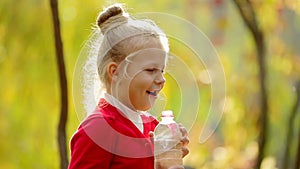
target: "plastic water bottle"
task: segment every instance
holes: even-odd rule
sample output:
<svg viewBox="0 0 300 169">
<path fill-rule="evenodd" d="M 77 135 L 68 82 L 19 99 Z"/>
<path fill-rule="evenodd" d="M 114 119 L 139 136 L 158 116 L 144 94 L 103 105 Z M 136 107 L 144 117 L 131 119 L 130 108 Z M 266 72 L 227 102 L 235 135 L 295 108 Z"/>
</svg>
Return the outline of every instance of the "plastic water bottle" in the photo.
<svg viewBox="0 0 300 169">
<path fill-rule="evenodd" d="M 182 166 L 183 169 L 182 154 L 182 149 L 181 151 L 182 146 L 181 139 L 182 135 L 179 129 L 179 127 L 177 123 L 173 120 L 174 116 L 173 117 L 173 112 L 169 110 L 162 112 L 161 120 L 154 130 L 154 143 L 155 165 L 155 169 L 167 169 L 173 166 Z"/>
</svg>

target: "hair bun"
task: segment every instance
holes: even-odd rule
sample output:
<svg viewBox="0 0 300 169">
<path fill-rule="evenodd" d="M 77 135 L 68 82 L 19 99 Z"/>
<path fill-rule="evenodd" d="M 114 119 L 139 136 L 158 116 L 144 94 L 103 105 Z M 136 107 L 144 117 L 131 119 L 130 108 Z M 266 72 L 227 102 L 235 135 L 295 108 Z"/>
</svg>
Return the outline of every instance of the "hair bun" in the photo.
<svg viewBox="0 0 300 169">
<path fill-rule="evenodd" d="M 103 10 L 99 15 L 97 20 L 97 24 L 99 28 L 100 28 L 103 33 L 106 32 L 107 27 L 114 22 L 119 22 L 121 17 L 122 19 L 120 20 L 126 21 L 127 21 L 127 17 L 124 16 L 125 12 L 121 4 L 114 4 Z M 118 18 L 117 20 L 115 19 Z"/>
</svg>

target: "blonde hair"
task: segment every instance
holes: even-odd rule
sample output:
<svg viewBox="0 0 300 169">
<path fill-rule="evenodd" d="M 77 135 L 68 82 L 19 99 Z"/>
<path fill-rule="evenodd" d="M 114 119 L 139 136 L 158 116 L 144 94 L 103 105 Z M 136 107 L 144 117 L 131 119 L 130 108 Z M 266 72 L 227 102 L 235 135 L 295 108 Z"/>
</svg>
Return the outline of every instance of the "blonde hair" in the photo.
<svg viewBox="0 0 300 169">
<path fill-rule="evenodd" d="M 132 53 L 142 49 L 154 43 L 161 45 L 167 54 L 169 51 L 168 41 L 165 34 L 153 21 L 149 20 L 140 20 L 130 17 L 128 13 L 126 13 L 121 4 L 114 4 L 103 10 L 99 15 L 97 19 L 97 24 L 101 31 L 103 35 L 103 40 L 100 46 L 97 61 L 99 78 L 106 88 L 109 84 L 106 72 L 107 66 L 110 62 L 114 62 L 119 63 L 125 59 L 128 55 Z"/>
</svg>

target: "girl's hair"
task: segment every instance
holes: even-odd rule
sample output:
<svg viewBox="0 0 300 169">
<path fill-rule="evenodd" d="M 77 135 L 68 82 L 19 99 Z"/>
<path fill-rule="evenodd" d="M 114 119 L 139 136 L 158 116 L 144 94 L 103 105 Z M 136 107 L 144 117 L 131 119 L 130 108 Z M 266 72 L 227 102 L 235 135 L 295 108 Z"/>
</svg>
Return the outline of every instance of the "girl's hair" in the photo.
<svg viewBox="0 0 300 169">
<path fill-rule="evenodd" d="M 119 63 L 125 59 L 128 55 L 139 50 L 149 47 L 153 46 L 153 44 L 157 44 L 161 46 L 165 52 L 169 52 L 168 42 L 167 38 L 165 34 L 153 21 L 149 20 L 140 20 L 130 17 L 128 13 L 126 13 L 121 4 L 114 4 L 103 10 L 99 15 L 97 19 L 97 24 L 101 31 L 103 35 L 103 40 L 100 47 L 97 60 L 98 70 L 99 77 L 102 83 L 107 87 L 109 86 L 106 71 L 108 63 L 113 62 Z"/>
</svg>

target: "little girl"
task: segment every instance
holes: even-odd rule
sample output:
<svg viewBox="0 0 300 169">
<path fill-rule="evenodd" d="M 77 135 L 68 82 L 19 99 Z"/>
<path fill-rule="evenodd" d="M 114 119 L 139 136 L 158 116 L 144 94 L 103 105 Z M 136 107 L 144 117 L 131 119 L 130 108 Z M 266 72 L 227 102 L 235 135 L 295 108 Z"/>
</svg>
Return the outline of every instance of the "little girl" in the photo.
<svg viewBox="0 0 300 169">
<path fill-rule="evenodd" d="M 137 20 L 130 17 L 119 4 L 114 4 L 100 13 L 97 22 L 103 36 L 98 55 L 98 72 L 100 79 L 106 90 L 103 98 L 101 98 L 94 112 L 87 117 L 81 124 L 71 140 L 71 158 L 69 169 L 154 169 L 153 144 L 153 132 L 158 122 L 154 117 L 145 112 L 150 109 L 153 105 L 165 83 L 165 79 L 163 75 L 167 60 L 168 48 L 168 41 L 166 36 L 152 21 L 146 20 Z M 183 145 L 182 150 L 184 156 L 188 154 L 188 150 L 186 146 L 188 144 L 187 133 L 182 125 L 181 130 L 183 136 L 182 141 Z"/>
</svg>

